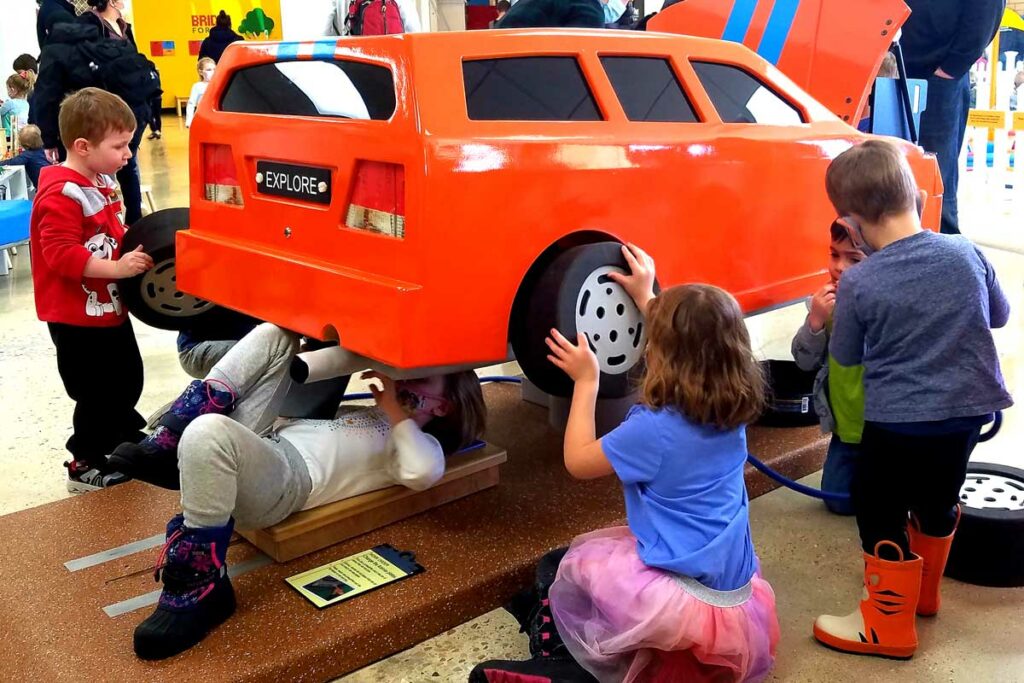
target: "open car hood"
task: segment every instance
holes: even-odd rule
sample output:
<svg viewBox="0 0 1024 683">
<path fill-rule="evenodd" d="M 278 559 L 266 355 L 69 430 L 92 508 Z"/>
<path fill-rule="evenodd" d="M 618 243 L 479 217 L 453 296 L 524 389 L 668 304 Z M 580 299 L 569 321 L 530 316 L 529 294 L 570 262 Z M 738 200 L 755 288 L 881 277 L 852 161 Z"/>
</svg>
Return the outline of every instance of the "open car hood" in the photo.
<svg viewBox="0 0 1024 683">
<path fill-rule="evenodd" d="M 855 125 L 885 54 L 899 30 L 910 14 L 910 10 L 902 0 L 684 0 L 666 8 L 648 21 L 648 30 L 719 39 L 742 43 L 776 66 L 791 79 L 843 120 Z"/>
</svg>

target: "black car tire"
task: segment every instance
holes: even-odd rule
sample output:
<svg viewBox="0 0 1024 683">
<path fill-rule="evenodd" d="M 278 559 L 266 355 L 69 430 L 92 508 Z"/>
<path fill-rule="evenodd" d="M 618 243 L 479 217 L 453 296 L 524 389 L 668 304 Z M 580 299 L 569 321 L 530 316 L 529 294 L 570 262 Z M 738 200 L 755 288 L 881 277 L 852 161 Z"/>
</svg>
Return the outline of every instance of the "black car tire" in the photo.
<svg viewBox="0 0 1024 683">
<path fill-rule="evenodd" d="M 586 333 L 601 365 L 599 398 L 620 398 L 634 391 L 643 366 L 643 353 L 646 340 L 645 321 L 629 295 L 615 282 L 607 278 L 607 272 L 614 269 L 627 274 L 629 269 L 618 242 L 602 242 L 573 247 L 559 254 L 521 295 L 526 297 L 517 320 L 513 320 L 510 335 L 513 351 L 526 377 L 545 393 L 561 397 L 571 396 L 574 384 L 565 373 L 548 360 L 549 351 L 545 340 L 552 328 L 558 329 L 568 340 L 575 342 L 579 329 Z"/>
<path fill-rule="evenodd" d="M 950 554 L 945 571 L 946 576 L 971 584 L 996 587 L 1024 587 L 1024 470 L 1004 465 L 970 462 L 967 469 L 967 476 L 961 490 L 961 519 L 954 537 Z"/>
<path fill-rule="evenodd" d="M 187 229 L 189 224 L 189 212 L 187 208 L 172 208 L 158 211 L 141 218 L 126 231 L 121 250 L 122 255 L 141 245 L 144 252 L 153 257 L 154 267 L 138 276 L 121 281 L 119 288 L 124 302 L 131 314 L 145 324 L 161 329 L 180 331 L 193 327 L 200 321 L 207 323 L 222 310 L 212 303 L 179 291 L 176 286 L 175 257 L 175 236 L 178 230 Z"/>
</svg>

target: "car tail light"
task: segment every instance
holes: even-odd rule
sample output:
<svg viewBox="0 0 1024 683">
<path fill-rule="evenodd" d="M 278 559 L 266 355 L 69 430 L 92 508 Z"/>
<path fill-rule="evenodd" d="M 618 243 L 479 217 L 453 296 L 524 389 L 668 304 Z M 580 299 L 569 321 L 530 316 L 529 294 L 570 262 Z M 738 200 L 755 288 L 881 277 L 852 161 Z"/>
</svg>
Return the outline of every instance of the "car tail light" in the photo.
<svg viewBox="0 0 1024 683">
<path fill-rule="evenodd" d="M 345 223 L 347 227 L 370 231 L 404 240 L 405 224 L 405 200 L 404 167 L 394 164 L 359 160 L 356 166 L 352 196 L 346 214 Z"/>
<path fill-rule="evenodd" d="M 220 203 L 236 205 L 243 205 L 241 188 L 230 146 L 226 145 L 202 145 L 203 167 L 204 198 L 209 201 Z"/>
</svg>

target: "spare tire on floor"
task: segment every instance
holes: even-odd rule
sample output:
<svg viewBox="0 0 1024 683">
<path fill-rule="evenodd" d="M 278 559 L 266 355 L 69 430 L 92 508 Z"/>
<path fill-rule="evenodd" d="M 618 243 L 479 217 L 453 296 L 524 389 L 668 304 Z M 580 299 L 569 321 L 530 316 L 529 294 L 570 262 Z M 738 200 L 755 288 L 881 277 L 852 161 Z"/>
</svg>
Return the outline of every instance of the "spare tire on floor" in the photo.
<svg viewBox="0 0 1024 683">
<path fill-rule="evenodd" d="M 212 303 L 178 290 L 176 284 L 175 251 L 175 235 L 178 230 L 187 229 L 189 224 L 189 212 L 187 208 L 174 208 L 157 211 L 138 220 L 126 232 L 121 249 L 121 253 L 127 253 L 142 245 L 143 251 L 153 257 L 154 267 L 145 273 L 122 281 L 119 287 L 123 300 L 131 314 L 145 324 L 162 329 L 178 331 L 191 328 L 201 319 L 204 324 L 223 310 Z"/>
<path fill-rule="evenodd" d="M 946 576 L 971 584 L 996 587 L 1024 587 L 1024 470 L 1004 465 L 970 462 L 968 466 L 966 479 L 961 489 L 961 517 L 945 571 Z"/>
</svg>

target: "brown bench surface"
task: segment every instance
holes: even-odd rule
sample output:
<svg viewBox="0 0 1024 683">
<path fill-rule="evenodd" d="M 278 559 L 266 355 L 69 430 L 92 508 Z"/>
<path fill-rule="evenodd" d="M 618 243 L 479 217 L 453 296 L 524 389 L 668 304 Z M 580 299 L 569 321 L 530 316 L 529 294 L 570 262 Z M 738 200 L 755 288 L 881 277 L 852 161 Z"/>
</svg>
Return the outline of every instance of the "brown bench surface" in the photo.
<svg viewBox="0 0 1024 683">
<path fill-rule="evenodd" d="M 5 680 L 76 681 L 324 681 L 362 667 L 495 608 L 529 580 L 535 559 L 547 550 L 566 544 L 578 533 L 623 522 L 622 493 L 614 477 L 585 482 L 572 480 L 561 465 L 561 436 L 546 424 L 546 410 L 520 401 L 517 387 L 490 385 L 485 390 L 490 412 L 487 440 L 509 451 L 498 486 L 285 564 L 267 564 L 234 579 L 239 611 L 198 646 L 172 659 L 153 663 L 137 661 L 132 651 L 132 630 L 153 609 L 149 606 L 111 619 L 102 608 L 159 589 L 150 572 L 158 547 L 70 573 L 63 563 L 158 534 L 178 506 L 177 493 L 133 483 L 0 517 L 0 666 Z M 319 611 L 282 581 L 287 577 L 381 543 L 415 551 L 426 573 Z M 751 428 L 749 449 L 793 477 L 819 469 L 826 443 L 815 428 L 788 430 Z M 243 540 L 230 547 L 228 562 L 237 565 L 262 554 Z M 751 497 L 771 489 L 770 482 L 747 469 Z"/>
</svg>

